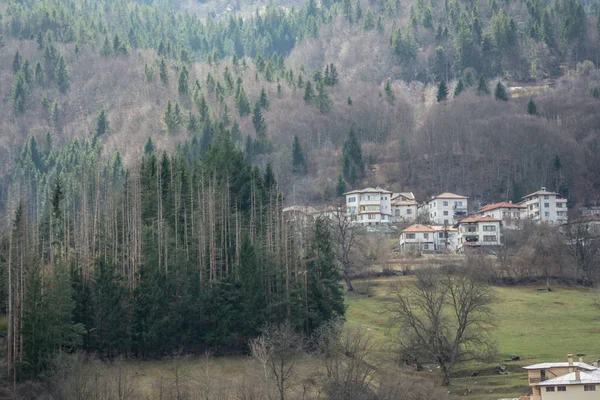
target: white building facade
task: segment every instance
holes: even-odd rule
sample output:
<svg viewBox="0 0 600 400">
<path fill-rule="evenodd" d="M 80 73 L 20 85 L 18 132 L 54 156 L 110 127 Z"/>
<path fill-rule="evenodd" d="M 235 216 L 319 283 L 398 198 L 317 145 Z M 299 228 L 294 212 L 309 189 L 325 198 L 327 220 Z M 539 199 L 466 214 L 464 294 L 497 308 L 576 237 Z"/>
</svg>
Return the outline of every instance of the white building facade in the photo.
<svg viewBox="0 0 600 400">
<path fill-rule="evenodd" d="M 414 222 L 417 218 L 418 213 L 417 208 L 418 208 L 418 204 L 413 193 L 411 192 L 407 192 L 403 193 L 395 193 L 392 195 L 391 206 L 392 217 L 394 222 Z"/>
<path fill-rule="evenodd" d="M 501 220 L 485 216 L 471 216 L 461 220 L 457 225 L 458 231 L 458 243 L 457 247 L 458 251 L 462 251 L 468 247 L 499 246 L 501 245 L 501 232 L 500 230 L 502 225 Z"/>
<path fill-rule="evenodd" d="M 522 212 L 521 217 L 523 219 L 527 218 L 535 222 L 539 223 L 543 222 L 552 225 L 561 225 L 567 223 L 568 219 L 567 214 L 567 199 L 557 193 L 548 191 L 543 187 L 538 191 L 523 197 L 523 201 L 519 204 L 525 207 Z"/>
<path fill-rule="evenodd" d="M 457 223 L 459 219 L 468 214 L 468 197 L 446 192 L 433 197 L 424 203 L 423 212 L 427 213 L 429 219 L 433 224 L 440 225 L 449 225 L 451 226 Z"/>
<path fill-rule="evenodd" d="M 346 198 L 346 212 L 353 222 L 366 226 L 373 225 L 388 224 L 392 222 L 391 197 L 393 193 L 389 191 L 379 188 L 368 188 L 360 190 L 355 190 L 344 194 Z"/>
<path fill-rule="evenodd" d="M 508 229 L 519 229 L 521 226 L 521 217 L 523 212 L 526 208 L 525 206 L 508 202 L 502 202 L 498 203 L 490 204 L 483 207 L 474 214 L 477 215 L 490 217 L 502 221 L 503 228 Z"/>
<path fill-rule="evenodd" d="M 448 251 L 456 251 L 458 242 L 458 229 L 446 226 L 431 226 L 418 224 L 414 224 L 403 230 L 400 235 L 399 247 L 401 251 L 412 251 L 421 252 L 447 250 Z"/>
</svg>

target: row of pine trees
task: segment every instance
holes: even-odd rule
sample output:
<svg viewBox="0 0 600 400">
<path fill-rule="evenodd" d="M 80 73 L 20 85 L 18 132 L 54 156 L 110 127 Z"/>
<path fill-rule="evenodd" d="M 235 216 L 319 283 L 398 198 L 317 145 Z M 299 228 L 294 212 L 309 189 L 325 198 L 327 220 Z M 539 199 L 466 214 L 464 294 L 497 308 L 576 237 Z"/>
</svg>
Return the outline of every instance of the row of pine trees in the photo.
<svg viewBox="0 0 600 400">
<path fill-rule="evenodd" d="M 327 222 L 319 219 L 306 231 L 287 222 L 282 211 L 283 200 L 270 166 L 264 172 L 251 166 L 244 154 L 233 145 L 227 131 L 218 131 L 208 150 L 199 149 L 201 143 L 189 142 L 172 155 L 157 154 L 150 140 L 146 145 L 144 155 L 134 168 L 125 169 L 119 153 L 108 160 L 98 135 L 91 140 L 75 140 L 61 152 L 53 150 L 50 135 L 44 146 L 31 139 L 21 153 L 11 188 L 11 230 L 1 239 L 4 280 L 1 294 L 9 317 L 8 364 L 10 380 L 38 378 L 48 370 L 57 352 L 82 349 L 109 360 L 117 356 L 158 357 L 177 351 L 196 351 L 209 347 L 243 352 L 248 339 L 254 337 L 265 323 L 288 320 L 309 334 L 327 319 L 344 314 L 343 295 Z"/>
</svg>

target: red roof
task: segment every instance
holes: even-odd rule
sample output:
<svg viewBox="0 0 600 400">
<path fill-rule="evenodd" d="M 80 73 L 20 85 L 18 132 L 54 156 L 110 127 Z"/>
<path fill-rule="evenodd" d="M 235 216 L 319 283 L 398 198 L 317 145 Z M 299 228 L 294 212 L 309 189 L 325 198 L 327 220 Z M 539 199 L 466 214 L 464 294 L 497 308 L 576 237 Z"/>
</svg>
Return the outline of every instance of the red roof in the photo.
<svg viewBox="0 0 600 400">
<path fill-rule="evenodd" d="M 517 204 L 516 204 L 505 202 L 500 202 L 498 203 L 490 204 L 483 207 L 477 213 L 481 213 L 501 208 L 525 209 L 527 207 Z"/>
<path fill-rule="evenodd" d="M 433 197 L 433 198 L 448 199 L 468 199 L 468 197 L 460 195 L 455 194 L 453 193 L 445 192 L 441 194 Z"/>
<path fill-rule="evenodd" d="M 402 232 L 435 232 L 433 228 L 424 225 L 418 224 L 414 224 L 403 230 Z"/>
<path fill-rule="evenodd" d="M 468 217 L 463 219 L 459 221 L 459 224 L 464 223 L 488 222 L 502 222 L 499 220 L 491 217 L 483 216 L 470 216 Z"/>
</svg>

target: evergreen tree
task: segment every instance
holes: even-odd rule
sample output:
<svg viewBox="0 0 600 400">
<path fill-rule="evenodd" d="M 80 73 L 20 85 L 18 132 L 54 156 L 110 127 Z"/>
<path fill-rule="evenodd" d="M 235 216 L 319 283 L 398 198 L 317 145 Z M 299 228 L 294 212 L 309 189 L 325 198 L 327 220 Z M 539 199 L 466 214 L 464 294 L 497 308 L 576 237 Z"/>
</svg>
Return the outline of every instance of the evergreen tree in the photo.
<svg viewBox="0 0 600 400">
<path fill-rule="evenodd" d="M 258 138 L 261 140 L 264 140 L 266 136 L 266 132 L 267 128 L 266 123 L 262 114 L 262 110 L 258 101 L 255 105 L 253 113 L 252 122 Z"/>
<path fill-rule="evenodd" d="M 259 332 L 265 321 L 264 311 L 266 308 L 265 288 L 262 283 L 260 262 L 256 250 L 252 244 L 249 235 L 245 234 L 242 240 L 239 259 L 239 265 L 237 266 L 238 276 L 238 280 L 240 287 L 240 294 L 242 309 L 242 314 L 239 320 L 241 324 L 241 336 L 246 340 L 256 336 Z"/>
<path fill-rule="evenodd" d="M 65 93 L 69 89 L 70 83 L 70 74 L 68 68 L 64 59 L 61 54 L 59 55 L 56 66 L 55 75 L 57 85 L 61 93 Z"/>
<path fill-rule="evenodd" d="M 343 176 L 341 173 L 338 175 L 338 179 L 336 187 L 336 191 L 337 197 L 342 197 L 345 192 L 346 194 L 346 184 L 344 180 Z"/>
<path fill-rule="evenodd" d="M 366 14 L 363 23 L 363 28 L 365 31 L 369 31 L 374 29 L 375 27 L 375 18 L 373 12 L 369 9 Z"/>
<path fill-rule="evenodd" d="M 444 80 L 442 80 L 439 85 L 438 87 L 437 96 L 437 101 L 440 102 L 447 100 L 448 94 L 448 89 Z"/>
<path fill-rule="evenodd" d="M 312 103 L 312 102 L 314 99 L 314 92 L 313 90 L 311 81 L 307 81 L 305 87 L 304 95 L 303 98 L 306 103 Z"/>
<path fill-rule="evenodd" d="M 196 133 L 199 127 L 196 118 L 190 110 L 188 116 L 186 128 L 187 132 L 190 134 Z"/>
<path fill-rule="evenodd" d="M 44 72 L 42 66 L 40 62 L 37 62 L 35 69 L 34 76 L 35 81 L 38 86 L 44 86 Z"/>
<path fill-rule="evenodd" d="M 264 87 L 262 87 L 259 99 L 259 103 L 261 107 L 262 108 L 266 110 L 269 108 L 269 101 L 267 97 L 266 91 Z"/>
<path fill-rule="evenodd" d="M 153 142 L 150 136 L 149 135 L 144 145 L 144 152 L 146 155 L 150 155 L 154 152 L 155 148 Z"/>
<path fill-rule="evenodd" d="M 489 89 L 487 85 L 487 83 L 483 75 L 481 75 L 479 81 L 477 89 L 478 93 L 483 94 L 489 94 Z"/>
<path fill-rule="evenodd" d="M 364 164 L 361 146 L 353 129 L 351 129 L 348 136 L 345 141 L 343 146 L 342 153 L 343 175 L 346 181 L 353 185 L 356 183 L 357 179 L 363 178 L 364 170 Z"/>
<path fill-rule="evenodd" d="M 352 5 L 351 0 L 342 0 L 342 12 L 345 18 L 349 23 L 353 23 L 353 9 Z"/>
<path fill-rule="evenodd" d="M 173 133 L 177 126 L 177 120 L 175 108 L 169 99 L 166 109 L 163 113 L 163 124 L 164 128 L 167 133 Z"/>
<path fill-rule="evenodd" d="M 499 81 L 496 87 L 495 92 L 495 99 L 498 100 L 504 101 L 508 101 L 508 95 L 505 88 L 503 84 Z"/>
<path fill-rule="evenodd" d="M 112 48 L 110 43 L 108 37 L 105 37 L 102 48 L 101 47 L 100 53 L 102 57 L 107 57 L 111 56 L 112 52 Z"/>
<path fill-rule="evenodd" d="M 322 323 L 337 317 L 343 317 L 345 313 L 343 291 L 340 281 L 340 272 L 333 249 L 328 219 L 320 217 L 315 221 L 314 229 L 307 254 L 307 270 L 308 274 L 306 316 L 305 328 L 308 333 L 314 332 Z"/>
<path fill-rule="evenodd" d="M 21 70 L 22 62 L 23 62 L 22 57 L 17 49 L 17 52 L 16 52 L 12 62 L 12 67 L 13 73 L 17 73 Z"/>
<path fill-rule="evenodd" d="M 154 77 L 154 68 L 146 63 L 144 69 L 144 78 L 145 82 L 149 83 L 153 81 Z"/>
<path fill-rule="evenodd" d="M 51 80 L 55 80 L 55 73 L 58 59 L 59 55 L 58 51 L 54 45 L 51 40 L 46 40 L 46 43 L 44 47 L 44 66 L 47 77 Z"/>
<path fill-rule="evenodd" d="M 455 87 L 454 93 L 454 97 L 456 97 L 465 90 L 464 84 L 462 78 L 459 78 L 459 79 Z"/>
<path fill-rule="evenodd" d="M 304 152 L 301 146 L 299 139 L 297 135 L 295 135 L 293 141 L 292 149 L 293 165 L 293 173 L 297 175 L 305 175 L 308 171 L 307 164 Z"/>
<path fill-rule="evenodd" d="M 159 69 L 159 76 L 162 83 L 166 86 L 168 85 L 169 78 L 167 65 L 165 60 L 164 58 L 160 60 Z"/>
<path fill-rule="evenodd" d="M 334 86 L 339 83 L 339 78 L 337 70 L 334 64 L 332 62 L 329 66 L 329 78 L 326 82 L 326 84 L 330 86 Z"/>
<path fill-rule="evenodd" d="M 189 93 L 189 75 L 186 66 L 183 66 L 179 75 L 178 84 L 178 92 L 180 96 L 187 96 Z"/>
<path fill-rule="evenodd" d="M 96 137 L 97 137 L 101 136 L 110 131 L 110 125 L 107 114 L 105 109 L 102 109 L 97 119 L 95 132 L 94 133 Z"/>
<path fill-rule="evenodd" d="M 12 99 L 13 103 L 13 110 L 16 116 L 20 115 L 24 113 L 26 109 L 28 100 L 30 94 L 28 85 L 22 72 L 18 72 L 13 81 Z"/>
<path fill-rule="evenodd" d="M 534 98 L 531 98 L 527 106 L 527 114 L 531 115 L 535 115 L 534 116 L 538 114 L 537 106 L 533 99 Z"/>
<path fill-rule="evenodd" d="M 238 112 L 241 117 L 243 117 L 249 114 L 250 112 L 250 103 L 245 91 L 242 86 L 239 93 L 239 94 L 236 100 L 236 104 Z"/>
<path fill-rule="evenodd" d="M 32 82 L 33 78 L 33 74 L 32 72 L 30 63 L 28 59 L 26 59 L 23 63 L 21 67 L 21 71 L 23 74 L 26 82 L 29 86 Z"/>
<path fill-rule="evenodd" d="M 361 20 L 363 15 L 362 6 L 361 8 L 360 0 L 357 0 L 356 5 L 356 13 L 355 11 L 356 19 L 357 21 Z"/>
<path fill-rule="evenodd" d="M 391 80 L 387 79 L 384 86 L 384 91 L 386 95 L 388 101 L 392 106 L 395 102 L 395 95 L 391 84 Z"/>
<path fill-rule="evenodd" d="M 333 104 L 329 97 L 326 87 L 322 79 L 317 82 L 317 100 L 316 98 L 317 107 L 321 113 L 327 113 L 331 108 Z"/>
</svg>

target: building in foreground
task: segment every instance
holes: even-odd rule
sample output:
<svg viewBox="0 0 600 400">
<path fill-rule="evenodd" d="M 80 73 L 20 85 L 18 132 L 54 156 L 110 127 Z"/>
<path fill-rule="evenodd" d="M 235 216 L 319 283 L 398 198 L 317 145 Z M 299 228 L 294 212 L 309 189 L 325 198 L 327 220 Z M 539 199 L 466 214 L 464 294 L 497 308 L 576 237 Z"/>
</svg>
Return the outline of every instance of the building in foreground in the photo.
<svg viewBox="0 0 600 400">
<path fill-rule="evenodd" d="M 458 233 L 457 228 L 445 226 L 434 226 L 415 224 L 403 230 L 400 235 L 399 246 L 401 251 L 425 252 L 441 250 L 454 251 L 457 249 L 458 239 Z"/>
<path fill-rule="evenodd" d="M 399 193 L 393 193 L 391 199 L 391 203 L 392 217 L 394 222 L 414 222 L 417 218 L 418 208 L 418 204 L 413 193 L 411 192 L 403 192 Z"/>
<path fill-rule="evenodd" d="M 573 354 L 568 354 L 567 358 L 567 362 L 562 362 L 540 363 L 523 367 L 528 373 L 528 382 L 532 392 L 531 400 L 600 400 L 600 370 L 598 367 L 597 361 L 592 364 L 586 364 L 580 356 L 578 362 L 573 362 Z"/>
<path fill-rule="evenodd" d="M 501 220 L 495 218 L 484 216 L 476 216 L 470 216 L 460 220 L 456 226 L 458 230 L 458 251 L 462 251 L 468 247 L 497 246 L 501 246 L 501 233 L 500 231 L 502 224 Z"/>
<path fill-rule="evenodd" d="M 346 212 L 353 222 L 367 226 L 373 225 L 388 224 L 392 222 L 391 199 L 393 193 L 389 191 L 379 188 L 367 188 L 365 189 L 351 191 L 344 194 L 346 201 Z"/>
<path fill-rule="evenodd" d="M 522 205 L 509 202 L 500 202 L 498 203 L 490 204 L 483 207 L 473 214 L 477 215 L 489 217 L 502 221 L 503 228 L 510 229 L 518 229 L 521 225 L 521 214 L 525 211 L 526 207 Z"/>
</svg>

